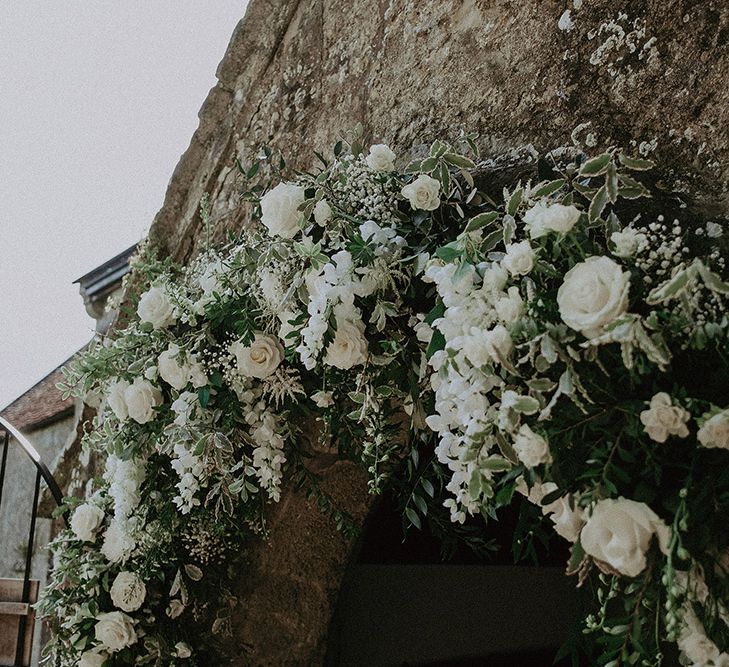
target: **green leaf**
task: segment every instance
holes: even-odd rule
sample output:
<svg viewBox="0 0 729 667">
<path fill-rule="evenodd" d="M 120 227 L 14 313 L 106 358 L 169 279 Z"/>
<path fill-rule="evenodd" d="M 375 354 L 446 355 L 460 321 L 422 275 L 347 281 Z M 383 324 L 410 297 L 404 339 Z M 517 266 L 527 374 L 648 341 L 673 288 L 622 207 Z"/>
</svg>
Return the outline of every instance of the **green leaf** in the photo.
<svg viewBox="0 0 729 667">
<path fill-rule="evenodd" d="M 432 498 L 435 496 L 435 492 L 434 488 L 432 484 L 429 480 L 425 478 L 421 478 L 420 483 L 423 488 L 428 495 Z"/>
<path fill-rule="evenodd" d="M 579 176 L 586 177 L 591 177 L 601 175 L 607 171 L 608 165 L 611 161 L 612 157 L 610 153 L 605 153 L 594 158 L 589 159 L 582 165 L 579 172 Z"/>
<path fill-rule="evenodd" d="M 597 221 L 600 217 L 608 202 L 608 195 L 606 186 L 604 185 L 598 189 L 598 190 L 593 198 L 588 210 L 588 218 L 590 223 Z"/>
<path fill-rule="evenodd" d="M 655 163 L 650 160 L 631 158 L 620 152 L 619 157 L 620 163 L 629 169 L 636 171 L 647 171 L 655 167 Z"/>
<path fill-rule="evenodd" d="M 413 502 L 424 517 L 427 513 L 427 504 L 422 497 L 417 495 L 413 495 L 412 498 Z"/>
<path fill-rule="evenodd" d="M 408 519 L 416 528 L 421 529 L 421 523 L 420 519 L 415 511 L 410 507 L 405 507 L 405 513 Z"/>
<path fill-rule="evenodd" d="M 411 162 L 406 166 L 405 171 L 407 173 L 416 173 L 421 171 L 422 164 L 422 160 L 416 160 Z"/>
<path fill-rule="evenodd" d="M 451 262 L 460 257 L 462 253 L 462 249 L 458 243 L 459 242 L 454 241 L 438 249 L 435 253 L 435 256 L 447 263 Z"/>
<path fill-rule="evenodd" d="M 472 232 L 487 226 L 494 222 L 499 216 L 499 212 L 484 212 L 486 213 L 481 213 L 471 218 L 468 222 L 464 231 L 467 232 Z"/>
<path fill-rule="evenodd" d="M 443 350 L 445 348 L 446 340 L 443 334 L 438 330 L 434 330 L 431 340 L 426 352 L 426 356 L 429 360 L 436 352 Z"/>
<path fill-rule="evenodd" d="M 470 159 L 464 156 L 454 153 L 446 152 L 442 157 L 447 163 L 461 168 L 470 169 L 476 167 L 475 163 Z"/>
<path fill-rule="evenodd" d="M 723 282 L 717 274 L 708 269 L 703 262 L 697 261 L 695 264 L 702 279 L 706 286 L 713 292 L 721 294 L 729 294 L 729 283 Z"/>
<path fill-rule="evenodd" d="M 610 202 L 614 204 L 617 200 L 618 196 L 618 180 L 616 167 L 612 161 L 611 161 L 608 166 L 605 185 L 607 194 Z"/>
<path fill-rule="evenodd" d="M 516 212 L 518 208 L 521 203 L 523 196 L 523 188 L 519 187 L 512 193 L 510 197 L 506 207 L 506 211 L 508 215 L 515 216 Z"/>
<path fill-rule="evenodd" d="M 565 179 L 559 179 L 550 181 L 540 185 L 532 192 L 532 197 L 543 197 L 548 196 L 559 190 L 565 183 Z"/>
<path fill-rule="evenodd" d="M 529 415 L 534 414 L 538 411 L 540 406 L 538 400 L 530 396 L 521 396 L 513 402 L 510 406 L 516 412 Z"/>
<path fill-rule="evenodd" d="M 486 236 L 482 243 L 480 247 L 481 252 L 485 254 L 497 247 L 499 243 L 503 241 L 503 230 L 497 229 Z"/>
<path fill-rule="evenodd" d="M 671 278 L 652 290 L 646 298 L 646 302 L 650 305 L 655 305 L 665 301 L 676 295 L 685 289 L 692 277 L 692 272 L 688 269 L 683 269 L 678 272 Z"/>
<path fill-rule="evenodd" d="M 205 386 L 198 389 L 198 399 L 200 404 L 202 408 L 206 408 L 209 403 L 211 392 L 209 387 Z"/>
</svg>

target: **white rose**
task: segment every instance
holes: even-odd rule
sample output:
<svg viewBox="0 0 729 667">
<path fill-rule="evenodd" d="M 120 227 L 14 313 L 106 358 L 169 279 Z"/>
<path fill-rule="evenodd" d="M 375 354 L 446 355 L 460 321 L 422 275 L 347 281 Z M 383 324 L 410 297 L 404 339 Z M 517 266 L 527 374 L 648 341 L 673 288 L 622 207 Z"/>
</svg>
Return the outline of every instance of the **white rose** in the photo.
<svg viewBox="0 0 729 667">
<path fill-rule="evenodd" d="M 134 381 L 124 392 L 124 398 L 128 409 L 129 417 L 141 424 L 147 423 L 153 419 L 155 414 L 154 408 L 162 403 L 162 396 L 160 390 L 148 381 L 139 377 L 137 377 Z"/>
<path fill-rule="evenodd" d="M 344 370 L 349 369 L 357 365 L 362 365 L 366 362 L 368 354 L 368 344 L 364 334 L 365 326 L 361 319 L 337 318 L 337 329 L 334 338 L 327 348 L 323 363 Z"/>
<path fill-rule="evenodd" d="M 277 236 L 289 239 L 294 237 L 298 232 L 300 228 L 299 224 L 302 214 L 298 209 L 305 199 L 305 192 L 303 188 L 292 183 L 280 183 L 261 198 L 261 207 L 262 213 L 261 222 L 268 230 L 270 236 Z"/>
<path fill-rule="evenodd" d="M 571 230 L 580 218 L 581 212 L 573 205 L 566 206 L 558 203 L 549 205 L 540 202 L 524 214 L 523 220 L 531 238 L 535 239 L 543 236 L 551 232 L 565 234 Z"/>
<path fill-rule="evenodd" d="M 646 504 L 623 498 L 599 500 L 581 532 L 581 543 L 586 553 L 596 559 L 604 562 L 625 576 L 635 577 L 646 568 L 646 553 L 655 534 L 662 552 L 666 552 L 671 531 L 666 525 Z"/>
<path fill-rule="evenodd" d="M 729 409 L 714 415 L 702 424 L 697 435 L 699 441 L 704 447 L 729 449 Z"/>
<path fill-rule="evenodd" d="M 182 642 L 178 642 L 175 646 L 176 654 L 178 658 L 185 659 L 191 657 L 192 651 L 190 647 L 186 643 Z"/>
<path fill-rule="evenodd" d="M 72 531 L 78 539 L 87 542 L 93 541 L 95 537 L 96 532 L 103 522 L 105 515 L 104 511 L 95 505 L 89 503 L 85 503 L 76 508 L 71 519 L 70 526 Z"/>
<path fill-rule="evenodd" d="M 522 241 L 522 242 L 506 245 L 506 253 L 500 264 L 513 276 L 528 274 L 534 267 L 534 253 L 528 241 Z"/>
<path fill-rule="evenodd" d="M 687 437 L 689 433 L 686 424 L 690 417 L 690 413 L 681 407 L 672 405 L 671 397 L 666 392 L 659 392 L 652 397 L 648 410 L 640 412 L 640 419 L 644 426 L 644 430 L 653 441 L 664 443 L 670 435 L 675 435 L 681 438 Z"/>
<path fill-rule="evenodd" d="M 409 200 L 410 204 L 413 209 L 429 210 L 434 210 L 438 208 L 440 204 L 440 182 L 437 180 L 427 175 L 421 174 L 416 180 L 402 188 L 401 192 L 402 196 Z"/>
<path fill-rule="evenodd" d="M 103 613 L 98 615 L 95 627 L 95 637 L 99 641 L 112 652 L 118 651 L 132 645 L 137 641 L 137 637 L 133 622 L 131 618 L 122 612 L 114 611 L 116 612 Z"/>
<path fill-rule="evenodd" d="M 638 250 L 642 243 L 646 241 L 646 236 L 633 228 L 629 227 L 621 231 L 612 232 L 610 239 L 614 246 L 613 254 L 622 258 L 632 257 Z"/>
<path fill-rule="evenodd" d="M 185 387 L 189 380 L 189 370 L 183 365 L 179 363 L 177 358 L 180 353 L 180 348 L 175 344 L 170 344 L 167 350 L 163 351 L 158 358 L 158 368 L 160 377 L 173 387 L 179 391 Z"/>
<path fill-rule="evenodd" d="M 494 305 L 495 310 L 499 319 L 508 324 L 513 324 L 521 318 L 524 310 L 524 304 L 519 292 L 518 287 L 513 286 L 509 288 L 507 295 L 500 297 Z"/>
<path fill-rule="evenodd" d="M 122 571 L 116 577 L 110 589 L 111 600 L 115 606 L 125 612 L 133 612 L 139 609 L 144 602 L 146 595 L 146 586 L 143 580 L 139 576 L 134 573 L 126 571 Z"/>
<path fill-rule="evenodd" d="M 604 328 L 627 311 L 630 280 L 630 274 L 623 271 L 619 265 L 608 257 L 597 257 L 593 256 L 578 264 L 568 271 L 558 291 L 557 300 L 561 318 L 570 328 L 582 332 L 588 339 L 599 335 Z"/>
<path fill-rule="evenodd" d="M 108 654 L 95 650 L 91 650 L 83 653 L 80 657 L 77 667 L 102 667 L 102 666 L 108 658 Z"/>
<path fill-rule="evenodd" d="M 313 210 L 314 221 L 320 226 L 324 227 L 329 220 L 333 217 L 333 213 L 331 207 L 325 199 L 321 199 L 316 204 Z"/>
<path fill-rule="evenodd" d="M 514 440 L 513 446 L 519 460 L 528 468 L 532 468 L 544 463 L 550 463 L 552 459 L 548 445 L 546 440 L 538 434 L 534 433 L 528 425 L 524 424 L 520 428 Z"/>
<path fill-rule="evenodd" d="M 278 367 L 283 359 L 283 348 L 276 338 L 266 334 L 256 333 L 250 346 L 245 346 L 238 342 L 231 345 L 230 350 L 236 357 L 237 368 L 244 376 L 262 379 L 272 374 Z"/>
<path fill-rule="evenodd" d="M 385 144 L 377 144 L 370 147 L 368 156 L 365 158 L 365 162 L 370 169 L 380 172 L 387 172 L 395 170 L 394 161 L 396 157 L 395 153 Z"/>
<path fill-rule="evenodd" d="M 151 323 L 154 329 L 160 329 L 168 327 L 177 320 L 174 307 L 166 291 L 162 287 L 154 286 L 142 295 L 137 308 L 137 312 L 142 322 Z"/>
<path fill-rule="evenodd" d="M 509 275 L 505 268 L 498 264 L 494 264 L 483 272 L 483 289 L 488 292 L 499 293 L 505 288 Z"/>
<path fill-rule="evenodd" d="M 111 409 L 119 421 L 125 421 L 128 417 L 128 410 L 124 395 L 126 389 L 131 385 L 125 380 L 119 379 L 110 386 L 107 397 L 107 401 Z"/>
</svg>

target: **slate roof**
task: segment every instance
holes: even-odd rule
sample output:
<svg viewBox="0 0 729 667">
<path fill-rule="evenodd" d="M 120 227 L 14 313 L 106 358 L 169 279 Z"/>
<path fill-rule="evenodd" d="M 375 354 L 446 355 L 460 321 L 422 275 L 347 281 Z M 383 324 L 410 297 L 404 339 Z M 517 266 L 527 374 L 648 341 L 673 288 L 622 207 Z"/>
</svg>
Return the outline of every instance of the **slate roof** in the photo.
<svg viewBox="0 0 729 667">
<path fill-rule="evenodd" d="M 18 429 L 25 432 L 35 430 L 73 414 L 75 402 L 74 398 L 70 397 L 64 400 L 60 391 L 56 388 L 56 384 L 63 380 L 61 368 L 67 361 L 59 366 L 1 411 L 0 415 Z"/>
</svg>

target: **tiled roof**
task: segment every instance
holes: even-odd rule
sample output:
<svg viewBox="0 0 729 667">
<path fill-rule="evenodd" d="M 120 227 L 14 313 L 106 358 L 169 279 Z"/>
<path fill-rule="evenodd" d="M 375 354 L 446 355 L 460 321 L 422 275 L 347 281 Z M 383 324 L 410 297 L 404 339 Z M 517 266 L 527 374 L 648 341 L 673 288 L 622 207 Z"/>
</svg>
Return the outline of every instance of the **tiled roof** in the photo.
<svg viewBox="0 0 729 667">
<path fill-rule="evenodd" d="M 66 416 L 73 412 L 75 402 L 73 396 L 63 400 L 62 394 L 56 387 L 57 383 L 63 380 L 61 369 L 65 362 L 41 380 L 5 408 L 0 415 L 21 431 L 31 431 L 41 427 Z"/>
</svg>

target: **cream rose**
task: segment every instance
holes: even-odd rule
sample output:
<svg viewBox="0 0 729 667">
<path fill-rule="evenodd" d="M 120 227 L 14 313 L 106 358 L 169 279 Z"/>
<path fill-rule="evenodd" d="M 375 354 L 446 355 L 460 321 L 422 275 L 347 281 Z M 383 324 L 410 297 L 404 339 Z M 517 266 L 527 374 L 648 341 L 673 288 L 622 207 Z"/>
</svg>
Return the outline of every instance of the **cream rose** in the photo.
<svg viewBox="0 0 729 667">
<path fill-rule="evenodd" d="M 337 329 L 334 338 L 327 348 L 323 363 L 344 370 L 350 369 L 355 366 L 364 364 L 368 355 L 368 344 L 364 334 L 365 326 L 361 319 L 341 319 L 337 318 Z"/>
<path fill-rule="evenodd" d="M 111 600 L 115 606 L 125 612 L 133 612 L 139 609 L 144 602 L 146 595 L 146 586 L 143 580 L 139 576 L 134 573 L 126 571 L 122 571 L 116 577 L 110 589 Z"/>
<path fill-rule="evenodd" d="M 324 227 L 333 216 L 333 212 L 329 204 L 325 199 L 321 199 L 316 204 L 313 210 L 314 221 L 320 226 Z"/>
<path fill-rule="evenodd" d="M 690 434 L 686 424 L 690 417 L 690 413 L 681 407 L 672 405 L 671 397 L 666 392 L 661 392 L 654 395 L 651 399 L 648 410 L 640 412 L 640 419 L 644 426 L 644 430 L 654 441 L 662 443 L 666 441 L 669 436 L 674 435 L 684 439 Z"/>
<path fill-rule="evenodd" d="M 116 612 L 103 613 L 98 615 L 95 627 L 95 635 L 96 639 L 112 652 L 119 651 L 134 644 L 137 640 L 137 636 L 132 619 L 122 612 L 114 611 Z"/>
<path fill-rule="evenodd" d="M 107 397 L 107 403 L 119 421 L 125 421 L 128 417 L 128 410 L 124 394 L 126 390 L 130 385 L 126 380 L 119 379 L 110 386 Z"/>
<path fill-rule="evenodd" d="M 654 534 L 657 538 L 659 546 L 665 554 L 670 536 L 670 530 L 666 525 L 646 504 L 623 498 L 598 501 L 581 532 L 581 543 L 586 553 L 596 559 L 605 563 L 625 576 L 635 577 L 646 568 L 646 555 Z"/>
<path fill-rule="evenodd" d="M 510 244 L 506 246 L 506 253 L 500 264 L 513 276 L 528 274 L 534 267 L 534 253 L 529 242 L 525 240 L 514 244 Z"/>
<path fill-rule="evenodd" d="M 698 432 L 697 436 L 699 441 L 704 447 L 729 449 L 729 408 L 714 415 L 703 423 Z"/>
<path fill-rule="evenodd" d="M 551 456 L 548 444 L 544 438 L 538 434 L 534 433 L 528 425 L 524 424 L 520 428 L 516 435 L 513 445 L 514 449 L 519 460 L 528 468 L 533 468 L 538 465 L 551 462 Z"/>
<path fill-rule="evenodd" d="M 262 213 L 261 222 L 268 230 L 270 236 L 277 236 L 290 239 L 298 233 L 300 228 L 299 222 L 303 214 L 298 210 L 305 198 L 305 193 L 303 188 L 292 183 L 280 183 L 262 197 L 261 206 Z"/>
<path fill-rule="evenodd" d="M 394 162 L 396 155 L 386 144 L 377 144 L 370 147 L 368 156 L 365 158 L 365 162 L 370 169 L 380 172 L 387 172 L 395 170 Z"/>
<path fill-rule="evenodd" d="M 429 210 L 434 210 L 438 208 L 440 204 L 440 182 L 437 180 L 425 174 L 421 174 L 416 180 L 402 188 L 401 193 L 405 198 L 409 200 L 410 204 L 413 209 Z"/>
<path fill-rule="evenodd" d="M 180 348 L 175 344 L 170 344 L 167 350 L 163 351 L 158 358 L 158 364 L 159 376 L 171 386 L 179 391 L 187 385 L 190 378 L 189 369 L 178 362 L 178 357 L 180 353 Z"/>
<path fill-rule="evenodd" d="M 102 667 L 102 666 L 108 658 L 108 654 L 95 650 L 91 650 L 83 653 L 80 657 L 77 667 Z"/>
<path fill-rule="evenodd" d="M 161 287 L 153 286 L 141 296 L 137 309 L 137 312 L 142 322 L 150 323 L 154 329 L 160 329 L 168 327 L 177 320 L 174 307 L 166 291 Z"/>
<path fill-rule="evenodd" d="M 582 333 L 589 339 L 599 335 L 604 328 L 627 311 L 630 279 L 629 273 L 623 271 L 619 265 L 608 257 L 597 257 L 593 256 L 576 265 L 566 273 L 564 280 L 558 291 L 557 300 L 561 318 L 569 327 Z"/>
<path fill-rule="evenodd" d="M 580 218 L 581 212 L 573 205 L 566 206 L 558 203 L 548 205 L 541 201 L 523 215 L 523 220 L 531 238 L 539 238 L 551 232 L 564 234 L 570 231 Z"/>
<path fill-rule="evenodd" d="M 105 515 L 104 511 L 95 505 L 88 503 L 84 503 L 76 508 L 71 519 L 70 526 L 72 531 L 78 539 L 85 542 L 94 541 L 96 532 L 103 522 Z"/>
<path fill-rule="evenodd" d="M 154 408 L 161 404 L 162 400 L 162 396 L 160 390 L 148 381 L 138 377 L 134 381 L 124 392 L 124 398 L 127 406 L 129 417 L 141 424 L 147 423 L 153 419 L 155 414 Z"/>
<path fill-rule="evenodd" d="M 261 333 L 256 333 L 254 339 L 248 347 L 239 342 L 233 344 L 230 349 L 236 358 L 237 368 L 244 376 L 262 379 L 272 374 L 278 367 L 283 359 L 283 349 L 279 341 L 273 336 Z"/>
</svg>

